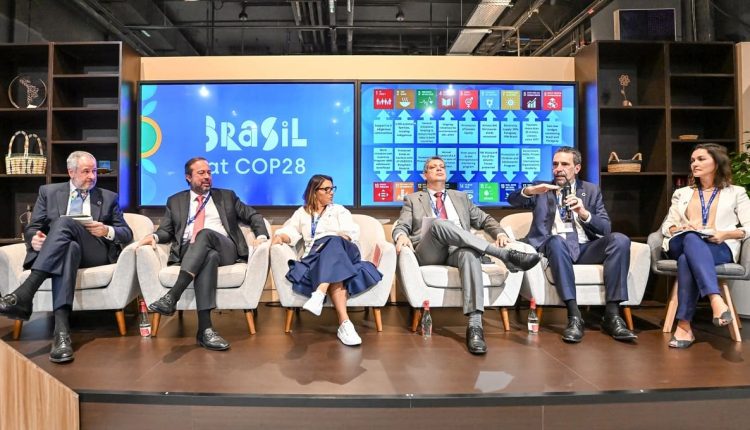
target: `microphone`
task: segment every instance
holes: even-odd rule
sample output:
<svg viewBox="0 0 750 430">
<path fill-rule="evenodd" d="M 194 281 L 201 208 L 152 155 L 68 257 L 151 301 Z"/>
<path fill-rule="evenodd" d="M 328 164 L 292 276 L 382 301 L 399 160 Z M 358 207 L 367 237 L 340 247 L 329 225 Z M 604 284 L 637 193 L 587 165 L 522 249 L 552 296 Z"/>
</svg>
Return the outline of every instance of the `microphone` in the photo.
<svg viewBox="0 0 750 430">
<path fill-rule="evenodd" d="M 570 181 L 566 178 L 565 184 L 561 190 L 561 206 L 564 213 L 563 222 L 567 222 L 571 220 L 570 214 L 570 210 L 568 206 L 565 202 L 568 196 L 572 194 L 572 187 Z"/>
</svg>

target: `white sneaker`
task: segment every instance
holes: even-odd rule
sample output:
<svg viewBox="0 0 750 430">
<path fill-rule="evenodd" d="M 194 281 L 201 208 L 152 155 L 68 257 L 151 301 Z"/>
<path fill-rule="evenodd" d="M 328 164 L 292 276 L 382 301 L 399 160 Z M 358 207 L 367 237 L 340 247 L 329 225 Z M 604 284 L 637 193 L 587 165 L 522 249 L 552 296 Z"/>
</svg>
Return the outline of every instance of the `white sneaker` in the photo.
<svg viewBox="0 0 750 430">
<path fill-rule="evenodd" d="M 325 299 L 325 294 L 317 290 L 313 292 L 313 293 L 310 299 L 307 300 L 302 308 L 308 311 L 317 316 L 320 316 L 322 311 L 323 303 Z"/>
<path fill-rule="evenodd" d="M 338 329 L 337 334 L 338 337 L 342 343 L 348 346 L 354 346 L 362 344 L 362 340 L 355 330 L 354 326 L 350 320 L 347 320 L 342 323 Z"/>
</svg>

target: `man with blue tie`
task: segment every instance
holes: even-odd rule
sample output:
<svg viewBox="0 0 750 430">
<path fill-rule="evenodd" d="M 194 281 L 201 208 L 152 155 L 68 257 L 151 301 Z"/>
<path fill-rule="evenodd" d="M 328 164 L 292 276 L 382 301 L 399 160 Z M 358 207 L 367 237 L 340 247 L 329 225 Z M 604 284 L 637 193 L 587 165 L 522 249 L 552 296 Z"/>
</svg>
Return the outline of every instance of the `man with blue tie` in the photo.
<svg viewBox="0 0 750 430">
<path fill-rule="evenodd" d="M 42 185 L 34 207 L 31 220 L 24 233 L 27 248 L 24 269 L 32 269 L 29 277 L 12 293 L 0 298 L 0 314 L 13 319 L 28 320 L 32 312 L 33 297 L 45 279 L 51 278 L 55 324 L 53 344 L 50 353 L 50 361 L 57 363 L 70 362 L 74 357 L 69 326 L 69 317 L 73 301 L 77 269 L 115 263 L 124 245 L 132 241 L 132 231 L 126 223 L 118 203 L 118 195 L 113 192 L 95 187 L 97 180 L 97 163 L 93 155 L 83 151 L 74 151 L 67 159 L 67 169 L 71 180 L 65 183 Z M 87 217 L 75 220 L 75 215 Z"/>
<path fill-rule="evenodd" d="M 633 341 L 638 337 L 629 330 L 619 313 L 619 303 L 628 300 L 627 281 L 630 258 L 630 239 L 620 233 L 612 233 L 610 219 L 604 206 L 600 190 L 596 185 L 576 178 L 581 169 L 581 152 L 571 147 L 559 147 L 553 157 L 553 182 L 535 184 L 514 192 L 508 198 L 508 202 L 515 207 L 529 208 L 533 210 L 533 219 L 526 241 L 547 257 L 558 295 L 565 302 L 568 313 L 568 324 L 561 339 L 570 343 L 580 343 L 584 334 L 584 322 L 577 304 L 573 264 L 603 264 L 606 295 L 605 315 L 602 320 L 602 328 L 615 339 L 623 341 Z"/>
<path fill-rule="evenodd" d="M 398 253 L 404 247 L 412 248 L 420 265 L 446 265 L 458 268 L 463 291 L 463 312 L 469 319 L 466 332 L 467 349 L 474 354 L 485 354 L 487 349 L 483 334 L 482 321 L 484 298 L 481 263 L 480 257 L 485 254 L 501 259 L 510 271 L 528 270 L 539 262 L 540 258 L 537 253 L 524 253 L 504 248 L 508 241 L 508 236 L 496 220 L 474 205 L 466 193 L 454 190 L 446 190 L 447 173 L 444 160 L 436 155 L 425 162 L 423 171 L 426 182 L 426 190 L 406 195 L 399 219 L 394 224 L 392 236 Z M 497 241 L 491 243 L 470 233 L 471 228 L 482 229 Z"/>
</svg>

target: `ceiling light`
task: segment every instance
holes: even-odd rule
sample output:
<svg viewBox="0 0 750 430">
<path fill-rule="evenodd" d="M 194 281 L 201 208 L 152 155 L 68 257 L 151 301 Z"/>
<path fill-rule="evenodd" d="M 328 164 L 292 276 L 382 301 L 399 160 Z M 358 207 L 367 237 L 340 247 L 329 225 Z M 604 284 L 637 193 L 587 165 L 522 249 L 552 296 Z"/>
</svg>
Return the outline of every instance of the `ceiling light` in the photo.
<svg viewBox="0 0 750 430">
<path fill-rule="evenodd" d="M 242 3 L 242 7 L 241 11 L 238 16 L 239 20 L 243 22 L 248 20 L 248 16 L 246 12 L 246 7 L 248 6 L 248 2 L 244 1 Z"/>
<path fill-rule="evenodd" d="M 397 13 L 395 17 L 396 21 L 398 22 L 402 22 L 405 20 L 405 16 L 400 5 L 398 5 L 397 8 Z"/>
</svg>

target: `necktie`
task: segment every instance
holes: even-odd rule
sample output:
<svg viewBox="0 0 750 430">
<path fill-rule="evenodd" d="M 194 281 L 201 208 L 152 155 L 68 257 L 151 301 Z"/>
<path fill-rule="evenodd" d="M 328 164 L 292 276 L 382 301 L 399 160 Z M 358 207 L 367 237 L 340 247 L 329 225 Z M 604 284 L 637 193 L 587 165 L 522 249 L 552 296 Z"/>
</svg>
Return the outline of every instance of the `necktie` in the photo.
<svg viewBox="0 0 750 430">
<path fill-rule="evenodd" d="M 78 215 L 82 214 L 83 206 L 83 202 L 87 196 L 87 192 L 85 190 L 77 189 L 75 191 L 76 194 L 70 202 L 69 215 Z"/>
<path fill-rule="evenodd" d="M 444 193 L 442 192 L 437 192 L 435 193 L 436 201 L 436 206 L 438 213 L 438 218 L 443 219 L 447 219 L 447 214 L 442 197 Z"/>
<path fill-rule="evenodd" d="M 576 262 L 580 254 L 580 248 L 578 238 L 578 234 L 574 226 L 574 230 L 566 233 L 566 238 L 565 242 L 568 249 L 573 262 Z"/>
<path fill-rule="evenodd" d="M 197 198 L 197 204 L 198 202 L 197 210 L 200 212 L 197 212 L 195 217 L 190 243 L 194 243 L 198 232 L 204 227 L 205 217 L 205 208 L 202 207 L 203 205 L 204 196 L 200 194 Z"/>
</svg>

